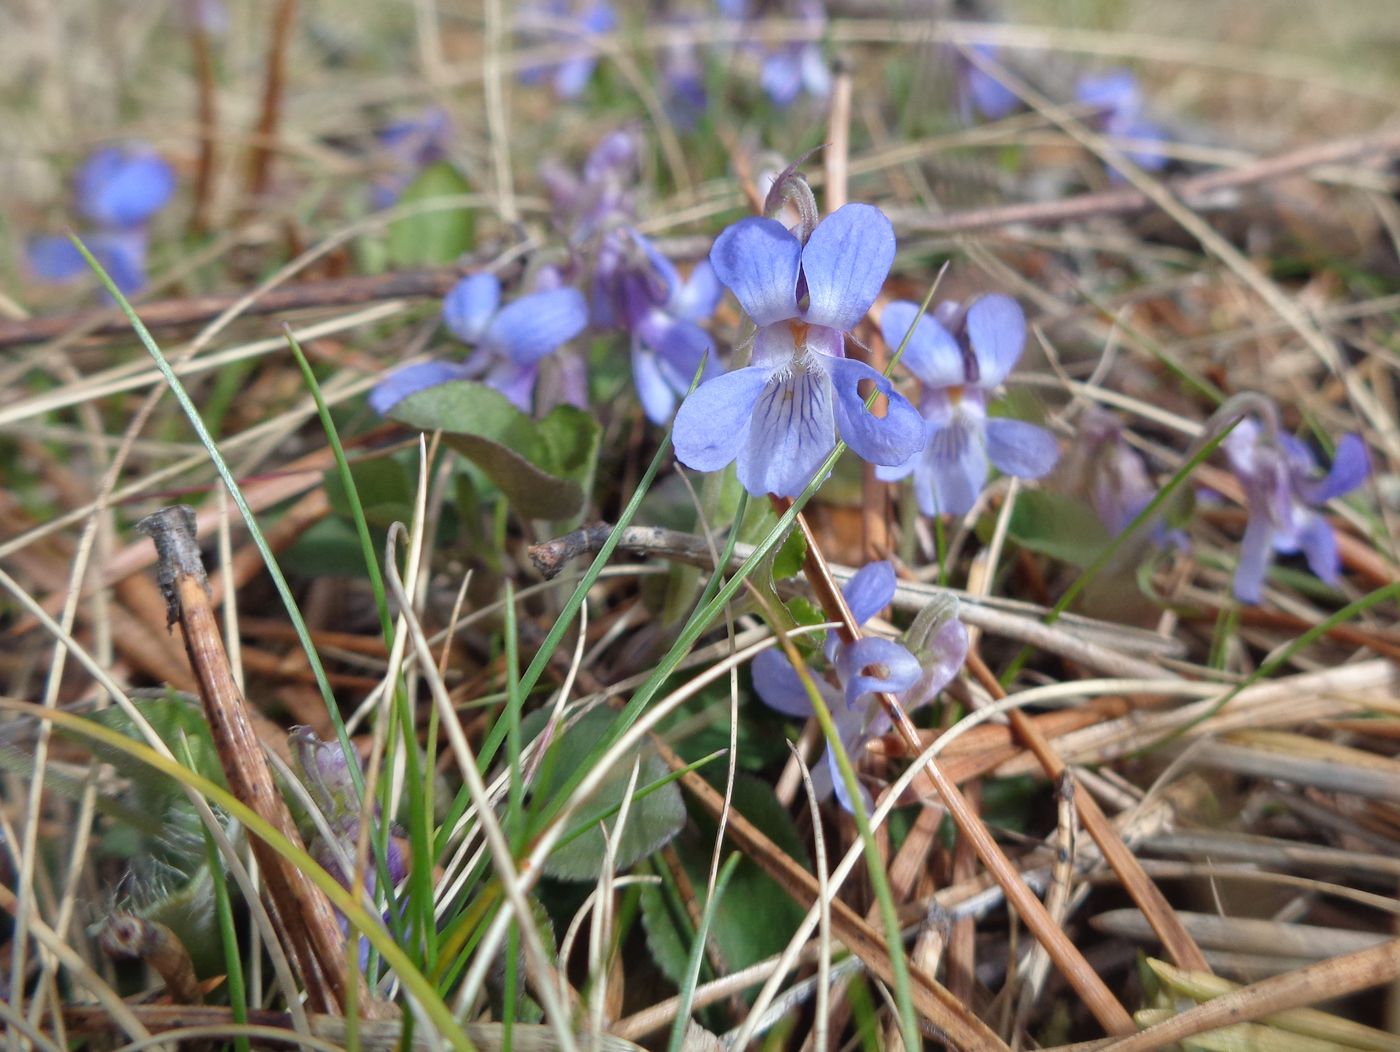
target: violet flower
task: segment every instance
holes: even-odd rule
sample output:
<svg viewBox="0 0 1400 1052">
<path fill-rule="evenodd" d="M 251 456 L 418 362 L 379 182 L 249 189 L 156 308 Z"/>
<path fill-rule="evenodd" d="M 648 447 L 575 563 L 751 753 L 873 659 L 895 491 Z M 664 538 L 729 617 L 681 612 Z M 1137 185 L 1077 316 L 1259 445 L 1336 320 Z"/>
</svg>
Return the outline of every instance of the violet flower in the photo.
<svg viewBox="0 0 1400 1052">
<path fill-rule="evenodd" d="M 666 44 L 661 55 L 661 75 L 667 114 L 679 132 L 689 132 L 694 130 L 708 105 L 708 94 L 705 83 L 704 68 L 697 48 L 693 41 L 675 38 Z M 675 21 L 672 28 L 682 28 L 687 22 Z"/>
<path fill-rule="evenodd" d="M 870 635 L 846 645 L 830 630 L 823 648 L 829 670 L 837 685 L 815 675 L 814 682 L 830 710 L 843 748 L 854 765 L 858 763 L 864 744 L 891 730 L 890 718 L 874 693 L 894 693 L 907 713 L 931 701 L 949 683 L 962 665 L 970 642 L 965 628 L 956 616 L 956 602 L 932 605 L 917 619 L 902 643 Z M 753 686 L 766 705 L 800 720 L 813 716 L 813 705 L 795 669 L 781 650 L 765 650 L 752 663 Z M 897 586 L 890 562 L 872 562 L 857 572 L 842 590 L 856 624 L 862 625 L 890 602 Z M 854 810 L 831 748 L 827 747 L 825 768 L 812 771 L 814 786 L 822 797 L 833 789 L 845 810 Z M 868 809 L 871 801 L 862 787 Z"/>
<path fill-rule="evenodd" d="M 988 395 L 1006 378 L 1023 351 L 1026 323 L 1020 306 L 1006 295 L 991 294 L 979 298 L 965 309 L 956 302 L 941 303 L 930 316 L 922 316 L 910 334 L 902 361 L 922 383 L 921 407 L 928 435 L 922 456 L 898 466 L 877 468 L 877 477 L 890 482 L 912 474 L 919 507 L 925 515 L 963 515 L 970 511 L 985 485 L 990 465 L 1009 475 L 1030 479 L 1041 478 L 1053 468 L 1058 456 L 1057 442 L 1046 429 L 1023 421 L 987 416 Z M 905 300 L 887 305 L 881 319 L 882 334 L 891 348 L 901 346 L 919 311 L 918 305 Z"/>
<path fill-rule="evenodd" d="M 452 134 L 451 120 L 445 110 L 435 106 L 427 109 L 417 117 L 395 122 L 377 131 L 376 138 L 382 169 L 374 178 L 371 188 L 371 204 L 376 210 L 387 208 L 394 204 L 417 176 L 428 166 L 446 157 Z"/>
<path fill-rule="evenodd" d="M 989 121 L 1001 120 L 1014 112 L 1021 106 L 1020 99 L 1010 89 L 978 67 L 959 50 L 955 57 L 959 114 L 965 123 L 971 123 L 976 114 Z M 968 50 L 980 56 L 995 60 L 999 52 L 995 45 L 980 43 L 969 45 Z"/>
<path fill-rule="evenodd" d="M 1101 133 L 1113 139 L 1141 142 L 1164 142 L 1167 136 L 1160 127 L 1142 115 L 1143 101 L 1137 78 L 1127 69 L 1116 69 L 1104 73 L 1082 77 L 1076 87 L 1076 101 L 1095 110 L 1090 123 Z M 1155 150 L 1138 146 L 1125 150 L 1126 156 L 1145 171 L 1160 171 L 1168 164 L 1168 157 Z M 1123 178 L 1116 170 L 1110 169 L 1110 178 Z"/>
<path fill-rule="evenodd" d="M 598 324 L 615 324 L 631 335 L 631 360 L 636 391 L 648 418 L 657 425 L 669 422 L 679 401 L 688 391 L 702 360 L 705 364 L 702 381 L 718 377 L 721 367 L 712 352 L 714 343 L 700 324 L 713 314 L 724 292 L 709 261 L 700 262 L 686 279 L 682 279 L 674 266 L 650 241 L 629 227 L 606 238 L 599 256 L 615 254 L 623 258 L 599 263 L 595 276 L 594 322 Z"/>
<path fill-rule="evenodd" d="M 573 246 L 581 246 L 601 233 L 633 223 L 636 217 L 634 194 L 640 163 L 640 146 L 636 132 L 620 128 L 604 136 L 589 155 L 579 175 L 557 162 L 547 161 L 539 171 L 551 199 L 556 223 Z"/>
<path fill-rule="evenodd" d="M 836 429 L 856 454 L 873 463 L 893 466 L 906 462 L 921 448 L 923 433 L 918 413 L 884 376 L 868 365 L 845 357 L 844 336 L 864 317 L 880 291 L 894 257 L 895 239 L 890 222 L 876 207 L 855 203 L 844 206 L 815 225 L 805 243 L 775 219 L 749 217 L 727 228 L 716 241 L 709 258 L 720 281 L 732 290 L 758 327 L 753 340 L 753 364 L 707 381 L 685 400 L 677 414 L 672 435 L 679 460 L 697 471 L 715 471 L 737 460 L 738 479 L 752 495 L 799 496 L 835 445 Z M 859 384 L 868 379 L 888 400 L 884 418 L 868 411 Z"/>
<path fill-rule="evenodd" d="M 134 294 L 146 285 L 145 259 L 149 237 L 148 222 L 171 200 L 176 184 L 173 168 L 158 154 L 144 143 L 101 148 L 89 156 L 73 176 L 76 211 L 93 226 L 82 235 L 85 244 L 124 295 Z M 88 272 L 86 261 L 67 237 L 43 236 L 32 239 L 25 248 L 29 268 L 42 280 L 57 283 L 73 280 Z"/>
<path fill-rule="evenodd" d="M 540 363 L 546 356 L 583 331 L 587 323 L 587 304 L 577 289 L 560 287 L 529 293 L 502 307 L 500 281 L 491 273 L 477 273 L 461 279 L 444 297 L 443 319 L 450 332 L 477 350 L 463 363 L 428 361 L 396 370 L 370 391 L 369 405 L 383 416 L 407 396 L 449 381 L 476 378 L 498 390 L 525 413 L 531 412 Z"/>
<path fill-rule="evenodd" d="M 1360 486 L 1369 474 L 1369 459 L 1361 437 L 1349 433 L 1338 442 L 1331 470 L 1319 478 L 1320 467 L 1306 446 L 1292 436 L 1278 431 L 1272 420 L 1267 428 L 1251 417 L 1245 417 L 1222 442 L 1229 465 L 1245 490 L 1248 516 L 1233 586 L 1234 595 L 1244 603 L 1256 604 L 1261 601 L 1263 581 L 1274 553 L 1291 554 L 1301 551 L 1311 571 L 1326 584 L 1336 584 L 1340 573 L 1340 562 L 1332 526 L 1316 508 Z"/>
<path fill-rule="evenodd" d="M 326 841 L 319 831 L 311 836 L 308 849 L 313 858 L 345 889 L 351 888 L 351 875 L 341 863 L 342 854 L 353 861 L 356 857 L 360 820 L 359 800 L 344 752 L 339 741 L 321 741 L 310 727 L 297 726 L 288 734 L 293 768 L 326 820 L 340 851 Z M 397 886 L 408 874 L 407 858 L 398 836 L 392 835 L 387 840 L 385 867 L 391 883 Z M 377 869 L 372 860 L 363 877 L 364 889 L 373 897 L 377 887 Z M 369 966 L 370 942 L 361 935 L 358 949 L 359 967 L 362 972 Z M 339 909 L 334 909 L 342 931 L 348 932 L 348 921 Z M 380 816 L 377 804 L 369 831 L 374 835 Z"/>
<path fill-rule="evenodd" d="M 521 71 L 521 81 L 533 84 L 550 78 L 555 95 L 562 100 L 577 99 L 583 92 L 597 67 L 597 50 L 591 38 L 612 32 L 617 26 L 616 14 L 609 0 L 598 0 L 586 6 L 573 0 L 539 0 L 519 7 L 517 16 L 527 35 L 536 43 L 553 43 L 565 46 L 566 55 L 563 62 L 530 67 Z"/>
<path fill-rule="evenodd" d="M 831 73 L 818 40 L 796 40 L 780 44 L 765 51 L 760 72 L 760 85 L 774 105 L 780 108 L 788 108 L 804 91 L 816 99 L 825 99 L 831 91 Z M 823 5 L 815 0 L 809 0 L 798 5 L 798 17 L 806 25 L 819 30 L 825 23 L 826 17 Z"/>
</svg>

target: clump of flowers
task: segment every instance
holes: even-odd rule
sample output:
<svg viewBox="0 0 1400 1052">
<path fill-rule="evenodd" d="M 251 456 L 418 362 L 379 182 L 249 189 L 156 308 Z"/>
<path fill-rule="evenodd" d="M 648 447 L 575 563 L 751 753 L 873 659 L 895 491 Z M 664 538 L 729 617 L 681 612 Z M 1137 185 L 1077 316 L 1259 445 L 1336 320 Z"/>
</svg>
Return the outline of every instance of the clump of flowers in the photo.
<svg viewBox="0 0 1400 1052">
<path fill-rule="evenodd" d="M 452 134 L 451 119 L 442 108 L 434 106 L 413 118 L 395 122 L 379 130 L 375 137 L 380 168 L 371 184 L 371 204 L 376 209 L 387 208 L 396 202 L 416 176 L 430 165 L 446 157 Z"/>
<path fill-rule="evenodd" d="M 1331 469 L 1324 475 L 1309 449 L 1301 441 L 1279 430 L 1276 409 L 1266 402 L 1262 421 L 1245 416 L 1225 438 L 1223 446 L 1229 465 L 1245 491 L 1248 516 L 1233 586 L 1235 597 L 1252 605 L 1261 601 L 1263 580 L 1274 554 L 1303 554 L 1311 571 L 1326 584 L 1336 584 L 1341 570 L 1334 531 L 1318 507 L 1359 487 L 1369 474 L 1369 460 L 1363 440 L 1356 434 L 1344 435 L 1337 445 Z"/>
<path fill-rule="evenodd" d="M 814 681 L 831 714 L 844 750 L 855 764 L 865 744 L 891 730 L 891 719 L 875 694 L 892 693 L 907 713 L 929 703 L 951 681 L 965 660 L 970 640 L 957 615 L 956 599 L 926 607 L 900 642 L 870 635 L 844 644 L 834 632 L 828 632 L 823 649 L 827 677 L 814 676 Z M 767 705 L 787 715 L 804 720 L 814 714 L 811 699 L 786 655 L 774 649 L 761 653 L 751 665 L 755 690 Z M 864 624 L 891 601 L 896 589 L 895 571 L 889 562 L 870 562 L 853 576 L 842 591 L 856 624 Z M 813 783 L 820 796 L 833 791 L 846 811 L 854 809 L 830 747 L 824 769 L 813 770 Z"/>
<path fill-rule="evenodd" d="M 148 145 L 137 144 L 101 148 L 88 157 L 74 175 L 74 192 L 77 211 L 90 226 L 82 235 L 85 244 L 124 295 L 138 293 L 146 284 L 146 261 L 150 220 L 171 201 L 176 185 L 174 169 Z M 25 250 L 29 266 L 40 279 L 56 283 L 73 280 L 88 272 L 86 261 L 67 237 L 46 236 L 32 239 Z"/>
<path fill-rule="evenodd" d="M 1017 478 L 1040 479 L 1054 467 L 1059 453 L 1054 437 L 1042 427 L 1019 420 L 987 416 L 988 397 L 1006 378 L 1023 352 L 1026 328 L 1024 315 L 1018 303 L 1003 294 L 980 296 L 967 307 L 955 302 L 940 303 L 931 316 L 919 317 L 919 306 L 906 300 L 889 304 L 881 318 L 882 335 L 893 349 L 909 339 L 901 361 L 922 383 L 920 405 L 927 433 L 922 455 L 900 465 L 877 468 L 877 477 L 890 482 L 912 475 L 919 508 L 926 515 L 963 515 L 971 510 L 986 483 L 990 466 Z"/>
<path fill-rule="evenodd" d="M 661 251 L 636 229 L 634 190 L 638 165 L 638 143 L 631 131 L 617 131 L 605 137 L 588 157 L 580 177 L 559 165 L 549 165 L 543 173 L 589 294 L 589 320 L 594 329 L 619 331 L 628 335 L 635 387 L 648 418 L 659 425 L 668 422 L 703 361 L 705 378 L 717 375 L 720 367 L 711 352 L 713 343 L 701 324 L 714 312 L 723 292 L 708 261 L 698 264 L 685 279 Z"/>
<path fill-rule="evenodd" d="M 1075 93 L 1076 101 L 1092 110 L 1090 122 L 1095 129 L 1113 139 L 1129 141 L 1139 144 L 1125 150 L 1127 156 L 1142 169 L 1159 172 L 1169 161 L 1163 153 L 1141 143 L 1164 142 L 1166 137 L 1162 129 L 1144 116 L 1142 92 L 1135 76 L 1127 69 L 1114 69 L 1101 74 L 1083 76 L 1078 82 Z M 1118 180 L 1121 176 L 1110 168 L 1110 177 Z"/>
<path fill-rule="evenodd" d="M 907 462 L 921 447 L 923 435 L 918 413 L 884 376 L 865 363 L 845 357 L 845 336 L 865 316 L 883 285 L 896 250 L 892 226 L 880 210 L 867 204 L 847 204 L 817 223 L 809 189 L 800 184 L 808 201 L 797 235 L 772 218 L 747 217 L 720 233 L 710 257 L 719 280 L 732 291 L 757 326 L 752 345 L 753 364 L 705 382 L 681 405 L 672 433 L 678 458 L 697 471 L 714 471 L 736 461 L 739 480 L 751 494 L 800 495 L 834 446 L 837 430 L 855 453 L 874 464 L 894 466 Z M 884 417 L 868 411 L 859 383 L 870 381 L 888 401 Z"/>
<path fill-rule="evenodd" d="M 522 81 L 533 84 L 549 80 L 557 98 L 564 100 L 577 99 L 583 92 L 597 67 L 597 49 L 593 38 L 612 32 L 617 27 L 617 17 L 610 0 L 597 0 L 591 3 L 580 3 L 575 0 L 539 0 L 519 6 L 517 17 L 524 36 L 533 44 L 557 44 L 565 49 L 565 57 L 561 62 L 530 67 L 520 73 Z"/>
<path fill-rule="evenodd" d="M 326 821 L 336 840 L 334 847 L 318 832 L 309 837 L 309 853 L 343 887 L 350 889 L 352 876 L 341 863 L 342 855 L 352 862 L 356 859 L 360 817 L 359 800 L 345 754 L 338 741 L 321 741 L 310 727 L 298 726 L 288 735 L 294 769 Z M 396 834 L 388 838 L 385 859 L 387 873 L 393 885 L 400 883 L 408 873 L 407 846 Z M 377 888 L 376 868 L 371 861 L 363 876 L 363 888 L 372 896 Z M 359 966 L 362 971 L 368 966 L 370 947 L 368 940 L 362 937 L 359 946 Z M 375 836 L 380 814 L 376 808 L 368 831 Z M 348 922 L 337 908 L 336 913 L 343 931 L 348 931 Z"/>
<path fill-rule="evenodd" d="M 445 295 L 442 315 L 446 327 L 461 341 L 477 349 L 463 362 L 431 361 L 408 366 L 392 373 L 372 389 L 368 399 L 373 409 L 383 415 L 408 396 L 449 381 L 475 378 L 502 392 L 516 407 L 529 414 L 534 407 L 536 381 L 544 358 L 584 331 L 588 318 L 586 302 L 576 288 L 546 287 L 501 306 L 501 284 L 494 274 L 480 273 L 464 277 Z M 558 278 L 548 273 L 540 280 L 553 287 Z"/>
</svg>

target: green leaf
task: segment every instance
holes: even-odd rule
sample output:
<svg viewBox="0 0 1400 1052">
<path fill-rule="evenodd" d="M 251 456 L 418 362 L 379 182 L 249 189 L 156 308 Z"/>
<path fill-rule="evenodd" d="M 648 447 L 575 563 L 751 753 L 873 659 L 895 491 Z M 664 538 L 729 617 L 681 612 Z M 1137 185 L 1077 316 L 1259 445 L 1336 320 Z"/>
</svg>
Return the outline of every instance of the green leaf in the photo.
<svg viewBox="0 0 1400 1052">
<path fill-rule="evenodd" d="M 773 563 L 772 571 L 774 580 L 779 581 L 793 578 L 802 570 L 807 550 L 805 538 L 801 530 L 793 529 L 776 554 Z"/>
<path fill-rule="evenodd" d="M 1111 537 L 1088 503 L 1063 495 L 1039 490 L 1025 490 L 1017 498 L 1008 529 L 1009 536 L 1023 547 L 1079 567 L 1087 567 L 1111 541 Z"/>
<path fill-rule="evenodd" d="M 387 528 L 395 521 L 408 522 L 412 519 L 414 503 L 414 482 L 405 466 L 389 456 L 358 461 L 349 465 L 351 476 L 367 522 L 372 526 Z M 324 484 L 328 501 L 337 515 L 345 519 L 352 519 L 352 510 L 338 468 L 326 472 Z"/>
<path fill-rule="evenodd" d="M 432 266 L 453 263 L 473 246 L 474 218 L 471 210 L 463 208 L 428 210 L 394 221 L 387 228 L 387 256 L 390 267 Z M 471 189 L 464 178 L 451 164 L 440 162 L 427 167 L 409 186 L 399 201 L 404 205 L 463 195 Z"/>
<path fill-rule="evenodd" d="M 585 496 L 583 487 L 596 457 L 602 427 L 593 416 L 570 406 L 557 407 L 539 423 L 517 409 L 501 393 L 474 381 L 451 381 L 416 393 L 396 405 L 389 416 L 399 421 L 424 430 L 442 430 L 444 442 L 478 466 L 499 487 L 521 516 L 555 520 L 570 518 L 582 509 Z"/>
<path fill-rule="evenodd" d="M 686 823 L 686 812 L 679 787 L 673 780 L 641 797 L 634 796 L 614 855 L 617 869 L 622 870 L 668 843 Z M 588 713 L 558 737 L 552 747 L 557 754 L 553 763 L 542 767 L 542 778 L 532 789 L 536 794 L 552 792 L 558 777 L 567 777 L 588 761 L 589 754 L 618 718 L 614 711 L 600 708 Z M 605 842 L 597 821 L 586 832 L 555 850 L 544 863 L 544 873 L 559 880 L 596 881 L 604 857 Z M 605 782 L 581 806 L 572 825 L 620 805 L 626 792 L 633 762 L 631 757 L 616 765 Z M 636 783 L 637 791 L 665 778 L 669 770 L 658 756 L 643 756 Z M 610 836 L 616 828 L 616 815 L 605 820 Z"/>
<path fill-rule="evenodd" d="M 688 959 L 686 944 L 688 936 L 682 933 L 665 899 L 665 892 L 656 886 L 646 885 L 640 889 L 641 918 L 649 950 L 654 961 L 665 976 L 678 987 L 685 973 Z"/>
</svg>

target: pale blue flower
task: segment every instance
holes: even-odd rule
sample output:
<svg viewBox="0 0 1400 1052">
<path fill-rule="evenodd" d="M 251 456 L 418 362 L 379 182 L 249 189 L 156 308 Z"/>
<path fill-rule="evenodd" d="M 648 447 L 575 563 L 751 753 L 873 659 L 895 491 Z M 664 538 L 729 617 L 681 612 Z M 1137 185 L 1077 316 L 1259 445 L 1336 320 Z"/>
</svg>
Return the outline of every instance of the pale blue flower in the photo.
<svg viewBox="0 0 1400 1052">
<path fill-rule="evenodd" d="M 828 632 L 823 651 L 835 684 L 814 674 L 814 683 L 831 712 L 843 749 L 856 765 L 865 743 L 891 730 L 891 721 L 876 693 L 893 693 L 907 713 L 929 702 L 949 683 L 962 665 L 970 643 L 965 628 L 949 608 L 928 622 L 915 625 L 903 643 L 870 635 L 845 645 L 834 632 Z M 762 652 L 751 665 L 755 690 L 767 705 L 796 719 L 811 718 L 814 706 L 795 669 L 781 650 Z M 895 571 L 889 562 L 872 562 L 855 573 L 842 591 L 855 622 L 861 626 L 892 600 L 896 587 Z M 814 786 L 822 796 L 833 789 L 845 810 L 853 809 L 833 751 L 828 747 L 825 769 L 813 770 Z"/>
<path fill-rule="evenodd" d="M 1291 554 L 1301 551 L 1311 571 L 1326 584 L 1336 584 L 1340 574 L 1340 562 L 1332 526 L 1316 508 L 1360 486 L 1369 474 L 1369 458 L 1362 438 L 1349 433 L 1338 442 L 1331 470 L 1321 477 L 1318 463 L 1305 445 L 1290 435 L 1279 433 L 1272 440 L 1257 420 L 1246 416 L 1226 437 L 1223 444 L 1229 465 L 1244 489 L 1249 512 L 1233 586 L 1235 597 L 1250 604 L 1261 602 L 1263 581 L 1274 553 Z"/>
<path fill-rule="evenodd" d="M 587 304 L 577 289 L 560 287 L 529 293 L 502 307 L 500 281 L 490 273 L 477 273 L 464 278 L 448 292 L 443 305 L 444 324 L 457 338 L 477 349 L 465 362 L 430 361 L 398 369 L 371 390 L 368 400 L 377 413 L 384 414 L 409 395 L 453 380 L 478 379 L 500 391 L 523 412 L 531 413 L 540 362 L 587 326 Z"/>
<path fill-rule="evenodd" d="M 864 317 L 880 291 L 894 256 L 895 244 L 891 223 L 877 208 L 850 203 L 818 223 L 805 244 L 775 219 L 751 217 L 732 225 L 718 237 L 710 256 L 718 280 L 732 290 L 757 326 L 753 344 L 753 364 L 705 382 L 680 406 L 672 433 L 678 458 L 697 471 L 715 471 L 737 460 L 738 479 L 752 495 L 799 496 L 834 447 L 836 430 L 858 456 L 877 464 L 898 465 L 910 459 L 921 447 L 923 427 L 917 412 L 883 375 L 865 364 L 845 357 L 844 336 Z M 859 384 L 867 379 L 888 399 L 883 418 L 867 410 Z"/>
<path fill-rule="evenodd" d="M 1101 74 L 1082 77 L 1076 87 L 1076 101 L 1093 109 L 1090 122 L 1097 130 L 1113 139 L 1141 142 L 1163 142 L 1166 138 L 1164 131 L 1144 116 L 1142 94 L 1136 77 L 1127 69 L 1114 69 Z M 1139 167 L 1149 171 L 1161 171 L 1169 161 L 1161 152 L 1140 145 L 1126 151 L 1126 155 Z M 1121 176 L 1110 168 L 1110 176 L 1118 180 Z"/>
<path fill-rule="evenodd" d="M 1023 351 L 1026 323 L 1020 306 L 1008 296 L 994 294 L 977 299 L 965 310 L 958 303 L 941 303 L 932 316 L 918 317 L 918 305 L 900 300 L 886 307 L 881 319 L 882 334 L 891 348 L 900 346 L 913 325 L 902 362 L 922 383 L 921 406 L 928 434 L 922 455 L 899 466 L 877 468 L 877 476 L 889 482 L 913 475 L 916 497 L 924 515 L 963 515 L 970 511 L 984 487 L 991 465 L 1008 475 L 1030 479 L 1041 478 L 1053 468 L 1059 453 L 1053 435 L 1035 424 L 987 415 L 988 395 L 1004 381 Z"/>
</svg>

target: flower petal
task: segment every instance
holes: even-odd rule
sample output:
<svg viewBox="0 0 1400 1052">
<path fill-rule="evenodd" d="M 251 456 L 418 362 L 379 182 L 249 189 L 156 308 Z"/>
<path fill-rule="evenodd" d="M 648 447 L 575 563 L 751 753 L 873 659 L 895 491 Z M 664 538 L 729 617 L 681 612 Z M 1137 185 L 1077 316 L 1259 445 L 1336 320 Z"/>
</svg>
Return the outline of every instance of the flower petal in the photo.
<svg viewBox="0 0 1400 1052">
<path fill-rule="evenodd" d="M 978 365 L 977 385 L 985 389 L 993 388 L 1002 382 L 1017 362 L 1024 347 L 1026 331 L 1025 316 L 1019 304 L 1006 295 L 991 294 L 979 298 L 968 309 L 966 322 L 969 342 Z"/>
<path fill-rule="evenodd" d="M 529 416 L 534 411 L 534 390 L 539 371 L 538 363 L 524 364 L 508 358 L 500 358 L 484 377 L 483 382 L 504 395 L 518 409 Z"/>
<path fill-rule="evenodd" d="M 887 559 L 868 563 L 855 573 L 841 590 L 855 622 L 859 625 L 863 624 L 890 603 L 896 590 L 896 579 L 893 565 Z"/>
<path fill-rule="evenodd" d="M 581 293 L 571 287 L 533 293 L 519 298 L 499 311 L 490 322 L 483 337 L 483 343 L 492 346 L 522 365 L 531 365 L 583 331 L 588 322 L 588 306 Z"/>
<path fill-rule="evenodd" d="M 80 168 L 75 177 L 76 193 L 79 210 L 94 223 L 109 227 L 127 227 L 142 224 L 167 204 L 176 187 L 174 170 L 158 153 L 146 146 L 104 148 L 94 153 Z"/>
<path fill-rule="evenodd" d="M 453 286 L 444 297 L 442 311 L 445 326 L 460 340 L 470 345 L 480 342 L 490 321 L 499 308 L 501 289 L 499 280 L 493 273 L 481 272 L 464 277 Z"/>
<path fill-rule="evenodd" d="M 412 394 L 446 382 L 467 378 L 467 371 L 461 364 L 436 361 L 430 361 L 408 366 L 391 373 L 371 390 L 368 397 L 369 404 L 379 415 L 387 415 L 395 405 Z"/>
<path fill-rule="evenodd" d="M 760 85 L 774 105 L 780 108 L 786 108 L 794 102 L 802 87 L 802 72 L 798 57 L 790 48 L 781 48 L 769 54 L 763 61 L 760 72 Z"/>
<path fill-rule="evenodd" d="M 771 493 L 780 496 L 795 497 L 801 494 L 835 444 L 831 381 L 824 369 L 814 366 L 772 374 L 754 406 L 747 442 L 738 455 L 737 472 L 740 481 L 751 494 L 759 496 Z"/>
<path fill-rule="evenodd" d="M 752 678 L 755 691 L 766 705 L 786 715 L 805 720 L 813 715 L 813 706 L 799 676 L 784 652 L 776 648 L 761 652 L 751 663 Z"/>
<path fill-rule="evenodd" d="M 863 756 L 864 746 L 874 736 L 866 726 L 866 713 L 859 709 L 838 710 L 833 713 L 837 735 L 853 767 L 858 769 Z M 853 813 L 854 807 L 838 765 L 835 752 L 828 742 L 825 765 L 812 771 L 813 787 L 820 799 L 828 789 L 834 790 L 837 800 L 848 813 Z M 873 810 L 873 799 L 864 785 L 857 783 L 867 815 Z"/>
<path fill-rule="evenodd" d="M 923 514 L 963 516 L 970 511 L 985 485 L 988 469 L 984 438 L 975 420 L 959 412 L 944 426 L 930 429 L 923 462 L 915 475 L 916 494 Z"/>
<path fill-rule="evenodd" d="M 637 334 L 641 341 L 657 355 L 664 374 L 680 395 L 686 393 L 703 360 L 704 369 L 700 383 L 705 382 L 720 374 L 719 362 L 713 351 L 713 341 L 705 330 L 690 322 L 677 319 L 659 310 L 652 310 L 638 323 Z"/>
<path fill-rule="evenodd" d="M 799 57 L 802 87 L 814 98 L 823 99 L 830 95 L 832 79 L 830 69 L 819 45 L 815 43 L 809 43 L 802 48 Z"/>
<path fill-rule="evenodd" d="M 734 460 L 748 440 L 755 405 L 770 377 L 772 370 L 759 366 L 752 366 L 722 375 L 701 385 L 687 397 L 677 412 L 673 428 L 673 440 L 678 460 L 692 469 L 705 472 L 719 470 Z"/>
<path fill-rule="evenodd" d="M 963 665 L 970 645 L 967 629 L 958 618 L 954 617 L 938 626 L 918 655 L 922 669 L 919 680 L 901 696 L 901 701 L 907 711 L 912 711 L 929 702 L 948 685 Z"/>
<path fill-rule="evenodd" d="M 87 271 L 87 264 L 75 245 L 65 236 L 42 236 L 31 239 L 26 245 L 25 259 L 35 277 L 44 282 L 59 283 L 73 280 Z"/>
<path fill-rule="evenodd" d="M 809 299 L 802 317 L 811 323 L 844 332 L 849 330 L 866 315 L 882 288 L 895 255 L 895 237 L 891 223 L 877 207 L 861 203 L 851 203 L 841 207 L 818 224 L 801 252 L 801 264 Z"/>
<path fill-rule="evenodd" d="M 1233 583 L 1233 591 L 1236 598 L 1245 603 L 1257 604 L 1261 601 L 1263 581 L 1273 553 L 1273 530 L 1266 514 L 1256 511 L 1250 511 L 1241 545 L 1239 559 Z"/>
<path fill-rule="evenodd" d="M 895 301 L 884 308 L 880 321 L 882 335 L 892 354 L 908 338 L 908 342 L 900 361 L 926 385 L 941 388 L 964 384 L 966 380 L 966 371 L 962 353 L 956 341 L 939 322 L 928 314 L 918 317 L 919 305 L 909 301 Z"/>
<path fill-rule="evenodd" d="M 693 322 L 699 322 L 712 317 L 723 295 L 723 288 L 713 267 L 708 260 L 702 260 L 675 291 L 669 305 L 671 312 L 683 319 Z"/>
<path fill-rule="evenodd" d="M 988 418 L 985 424 L 987 452 L 992 465 L 1005 474 L 1025 479 L 1038 479 L 1049 473 L 1059 457 L 1059 446 L 1052 434 L 1044 428 L 1024 421 L 1006 418 Z"/>
<path fill-rule="evenodd" d="M 1346 434 L 1339 440 L 1331 468 L 1327 476 L 1319 481 L 1305 483 L 1302 488 L 1305 499 L 1312 504 L 1321 504 L 1340 496 L 1362 485 L 1370 473 L 1369 456 L 1364 442 L 1358 434 Z"/>
<path fill-rule="evenodd" d="M 664 424 L 674 412 L 677 400 L 677 393 L 663 376 L 656 354 L 638 342 L 633 345 L 631 358 L 635 388 L 646 415 L 653 423 Z"/>
<path fill-rule="evenodd" d="M 1333 528 L 1321 514 L 1312 514 L 1300 534 L 1300 543 L 1310 569 L 1322 582 L 1331 585 L 1336 584 L 1340 575 L 1340 558 Z"/>
<path fill-rule="evenodd" d="M 900 693 L 915 685 L 922 674 L 922 669 L 917 659 L 903 646 L 891 640 L 877 637 L 865 637 L 843 648 L 838 659 L 838 671 L 843 681 L 847 707 L 856 708 L 863 697 L 874 692 Z"/>
<path fill-rule="evenodd" d="M 923 448 L 926 434 L 925 424 L 917 409 L 895 390 L 889 380 L 865 363 L 843 358 L 827 358 L 826 362 L 836 394 L 835 416 L 840 433 L 853 451 L 864 460 L 881 465 L 898 465 L 908 461 Z M 885 417 L 878 417 L 866 408 L 859 386 L 861 380 L 870 380 L 887 399 Z"/>
<path fill-rule="evenodd" d="M 802 247 L 794 235 L 778 222 L 768 218 L 750 217 L 733 224 L 719 235 L 710 254 L 710 261 L 719 280 L 734 293 L 749 316 L 760 326 L 798 316 L 796 292 Z"/>
</svg>

